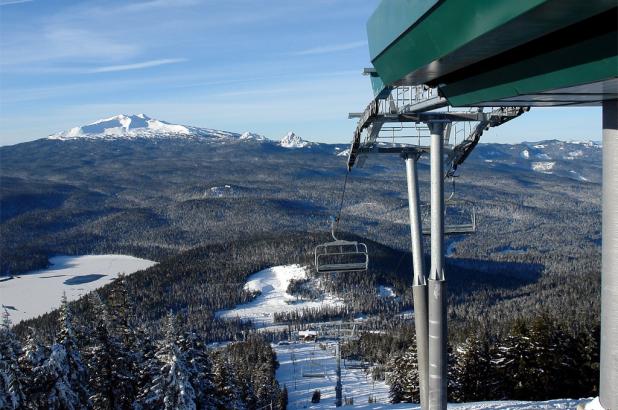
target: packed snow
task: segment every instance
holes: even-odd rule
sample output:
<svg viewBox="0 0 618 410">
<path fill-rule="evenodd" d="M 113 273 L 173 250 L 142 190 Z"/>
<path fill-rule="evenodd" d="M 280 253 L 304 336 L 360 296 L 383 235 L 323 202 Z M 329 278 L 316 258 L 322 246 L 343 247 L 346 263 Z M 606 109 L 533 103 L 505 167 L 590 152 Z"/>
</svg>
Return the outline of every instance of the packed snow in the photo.
<svg viewBox="0 0 618 410">
<path fill-rule="evenodd" d="M 574 179 L 585 182 L 589 180 L 580 174 L 577 172 L 573 170 L 570 170 L 569 173 L 570 176 Z"/>
<path fill-rule="evenodd" d="M 280 365 L 276 372 L 276 378 L 281 386 L 286 386 L 288 390 L 288 409 L 320 409 L 335 408 L 336 358 L 336 341 L 329 340 L 316 342 L 284 342 L 273 346 Z M 391 404 L 389 397 L 389 386 L 383 381 L 373 381 L 371 375 L 363 369 L 350 367 L 351 362 L 341 361 L 342 393 L 343 398 L 354 399 L 354 408 L 365 409 L 407 409 L 420 410 L 420 405 L 407 403 Z M 448 409 L 469 410 L 527 410 L 550 409 L 575 409 L 583 400 L 560 399 L 541 402 L 511 401 L 501 401 L 449 404 Z M 311 403 L 312 392 L 320 389 L 321 397 L 320 403 Z M 303 377 L 303 373 L 317 376 L 323 374 L 324 377 Z M 368 403 L 370 395 L 376 403 Z M 593 406 L 589 410 L 596 410 Z"/>
<path fill-rule="evenodd" d="M 69 301 L 74 300 L 91 291 L 110 283 L 122 273 L 129 274 L 145 269 L 156 263 L 152 261 L 123 255 L 89 255 L 85 256 L 58 256 L 50 258 L 50 268 L 17 275 L 10 278 L 0 278 L 0 302 L 7 310 L 13 323 L 36 317 L 59 307 L 62 296 L 65 292 Z"/>
<path fill-rule="evenodd" d="M 396 297 L 396 295 L 392 288 L 390 287 L 380 285 L 378 288 L 378 293 L 379 297 L 384 298 Z"/>
<path fill-rule="evenodd" d="M 305 279 L 307 275 L 306 268 L 299 265 L 287 265 L 268 268 L 251 275 L 243 288 L 249 291 L 261 292 L 255 299 L 248 303 L 240 305 L 233 309 L 216 312 L 218 318 L 238 318 L 251 321 L 258 327 L 266 327 L 274 324 L 274 313 L 297 311 L 306 308 L 318 308 L 324 306 L 343 306 L 343 301 L 325 292 L 320 300 L 302 300 L 286 292 L 291 279 Z"/>
<path fill-rule="evenodd" d="M 282 138 L 280 142 L 280 146 L 286 148 L 302 148 L 309 147 L 313 144 L 304 140 L 293 132 L 288 132 L 288 134 Z"/>
<path fill-rule="evenodd" d="M 551 172 L 555 165 L 555 162 L 533 162 L 531 165 L 532 170 L 539 172 L 546 173 L 551 173 Z"/>
<path fill-rule="evenodd" d="M 229 185 L 225 185 L 221 187 L 220 186 L 212 187 L 211 186 L 210 191 L 211 195 L 213 195 L 217 197 L 223 197 L 227 194 L 229 194 L 233 192 L 233 188 Z"/>
</svg>

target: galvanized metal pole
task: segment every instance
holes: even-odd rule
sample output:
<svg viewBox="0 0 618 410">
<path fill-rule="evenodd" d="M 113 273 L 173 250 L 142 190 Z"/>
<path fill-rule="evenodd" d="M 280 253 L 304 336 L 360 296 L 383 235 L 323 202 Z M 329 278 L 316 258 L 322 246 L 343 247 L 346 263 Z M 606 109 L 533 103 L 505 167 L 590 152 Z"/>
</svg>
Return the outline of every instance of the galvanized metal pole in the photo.
<svg viewBox="0 0 618 410">
<path fill-rule="evenodd" d="M 336 380 L 335 393 L 336 391 L 335 406 L 338 407 L 342 407 L 342 393 L 341 370 L 341 353 L 340 340 L 338 340 L 336 347 Z"/>
<path fill-rule="evenodd" d="M 618 409 L 618 159 L 618 100 L 610 100 L 603 103 L 603 180 L 602 207 L 602 233 L 601 324 L 600 391 L 600 403 L 604 409 Z"/>
<path fill-rule="evenodd" d="M 430 159 L 431 191 L 431 266 L 428 284 L 428 330 L 429 344 L 428 348 L 429 358 L 429 410 L 447 410 L 447 336 L 446 283 L 444 273 L 444 192 L 443 167 L 443 139 L 445 122 L 428 122 L 431 133 Z"/>
<path fill-rule="evenodd" d="M 428 376 L 428 317 L 427 284 L 424 263 L 422 236 L 422 223 L 420 209 L 420 198 L 418 187 L 418 172 L 417 164 L 419 155 L 405 155 L 410 221 L 413 268 L 413 295 L 418 369 L 421 410 L 428 410 L 428 388 L 427 384 Z"/>
</svg>

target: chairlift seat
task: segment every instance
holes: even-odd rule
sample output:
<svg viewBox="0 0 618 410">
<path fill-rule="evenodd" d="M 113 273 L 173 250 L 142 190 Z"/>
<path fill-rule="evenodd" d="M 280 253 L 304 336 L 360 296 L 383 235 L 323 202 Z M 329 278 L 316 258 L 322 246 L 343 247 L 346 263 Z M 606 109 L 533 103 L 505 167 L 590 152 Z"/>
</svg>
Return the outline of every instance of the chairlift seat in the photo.
<svg viewBox="0 0 618 410">
<path fill-rule="evenodd" d="M 335 240 L 336 241 L 326 243 L 319 245 L 315 248 L 315 265 L 317 273 L 338 272 L 362 272 L 367 271 L 369 259 L 366 245 L 355 241 Z"/>
</svg>

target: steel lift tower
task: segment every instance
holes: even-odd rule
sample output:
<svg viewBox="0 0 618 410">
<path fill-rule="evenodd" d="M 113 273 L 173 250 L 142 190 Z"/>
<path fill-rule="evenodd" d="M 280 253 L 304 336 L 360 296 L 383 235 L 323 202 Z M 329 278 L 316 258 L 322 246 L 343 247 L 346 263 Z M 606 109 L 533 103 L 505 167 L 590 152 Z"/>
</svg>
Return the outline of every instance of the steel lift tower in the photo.
<svg viewBox="0 0 618 410">
<path fill-rule="evenodd" d="M 362 165 L 368 154 L 399 154 L 406 160 L 413 264 L 413 288 L 422 409 L 447 409 L 447 365 L 446 276 L 444 270 L 444 234 L 473 232 L 475 224 L 463 225 L 444 223 L 444 178 L 452 176 L 474 148 L 484 132 L 521 115 L 533 107 L 582 106 L 603 106 L 603 231 L 600 402 L 605 409 L 618 409 L 618 69 L 618 6 L 615 0 L 468 0 L 382 0 L 367 23 L 369 49 L 373 67 L 364 71 L 370 78 L 375 97 L 363 112 L 349 115 L 358 120 L 348 158 L 348 169 Z M 430 157 L 431 193 L 431 265 L 427 275 L 423 262 L 422 234 L 416 161 L 423 155 Z"/>
</svg>

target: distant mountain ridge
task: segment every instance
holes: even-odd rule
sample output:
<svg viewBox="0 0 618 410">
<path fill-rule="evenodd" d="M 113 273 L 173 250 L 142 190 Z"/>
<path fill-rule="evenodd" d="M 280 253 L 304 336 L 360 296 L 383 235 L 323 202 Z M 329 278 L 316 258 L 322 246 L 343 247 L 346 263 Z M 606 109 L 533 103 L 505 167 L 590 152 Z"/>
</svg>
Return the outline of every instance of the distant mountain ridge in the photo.
<svg viewBox="0 0 618 410">
<path fill-rule="evenodd" d="M 247 131 L 241 134 L 233 132 L 176 124 L 152 118 L 144 114 L 129 115 L 125 114 L 121 114 L 98 120 L 86 125 L 74 127 L 68 130 L 50 135 L 47 139 L 56 140 L 95 139 L 113 140 L 120 139 L 155 139 L 162 138 L 203 139 L 253 141 L 274 143 L 284 148 L 303 148 L 317 145 L 317 143 L 307 141 L 291 131 L 278 142 L 259 134 Z"/>
<path fill-rule="evenodd" d="M 217 144 L 258 144 L 267 150 L 282 149 L 302 152 L 306 150 L 344 157 L 348 155 L 348 144 L 332 144 L 311 142 L 290 131 L 280 140 L 274 140 L 262 135 L 248 131 L 241 134 L 233 132 L 176 124 L 152 118 L 144 114 L 128 115 L 120 114 L 49 136 L 49 140 L 139 140 L 198 141 Z M 539 174 L 554 175 L 584 182 L 599 182 L 602 151 L 600 141 L 572 141 L 547 140 L 536 142 L 526 142 L 511 144 L 503 143 L 482 143 L 477 146 L 466 163 L 476 162 L 485 167 L 500 169 L 515 169 Z M 368 163 L 373 164 L 376 159 L 370 156 Z M 383 145 L 393 145 L 389 143 L 379 143 Z"/>
</svg>

